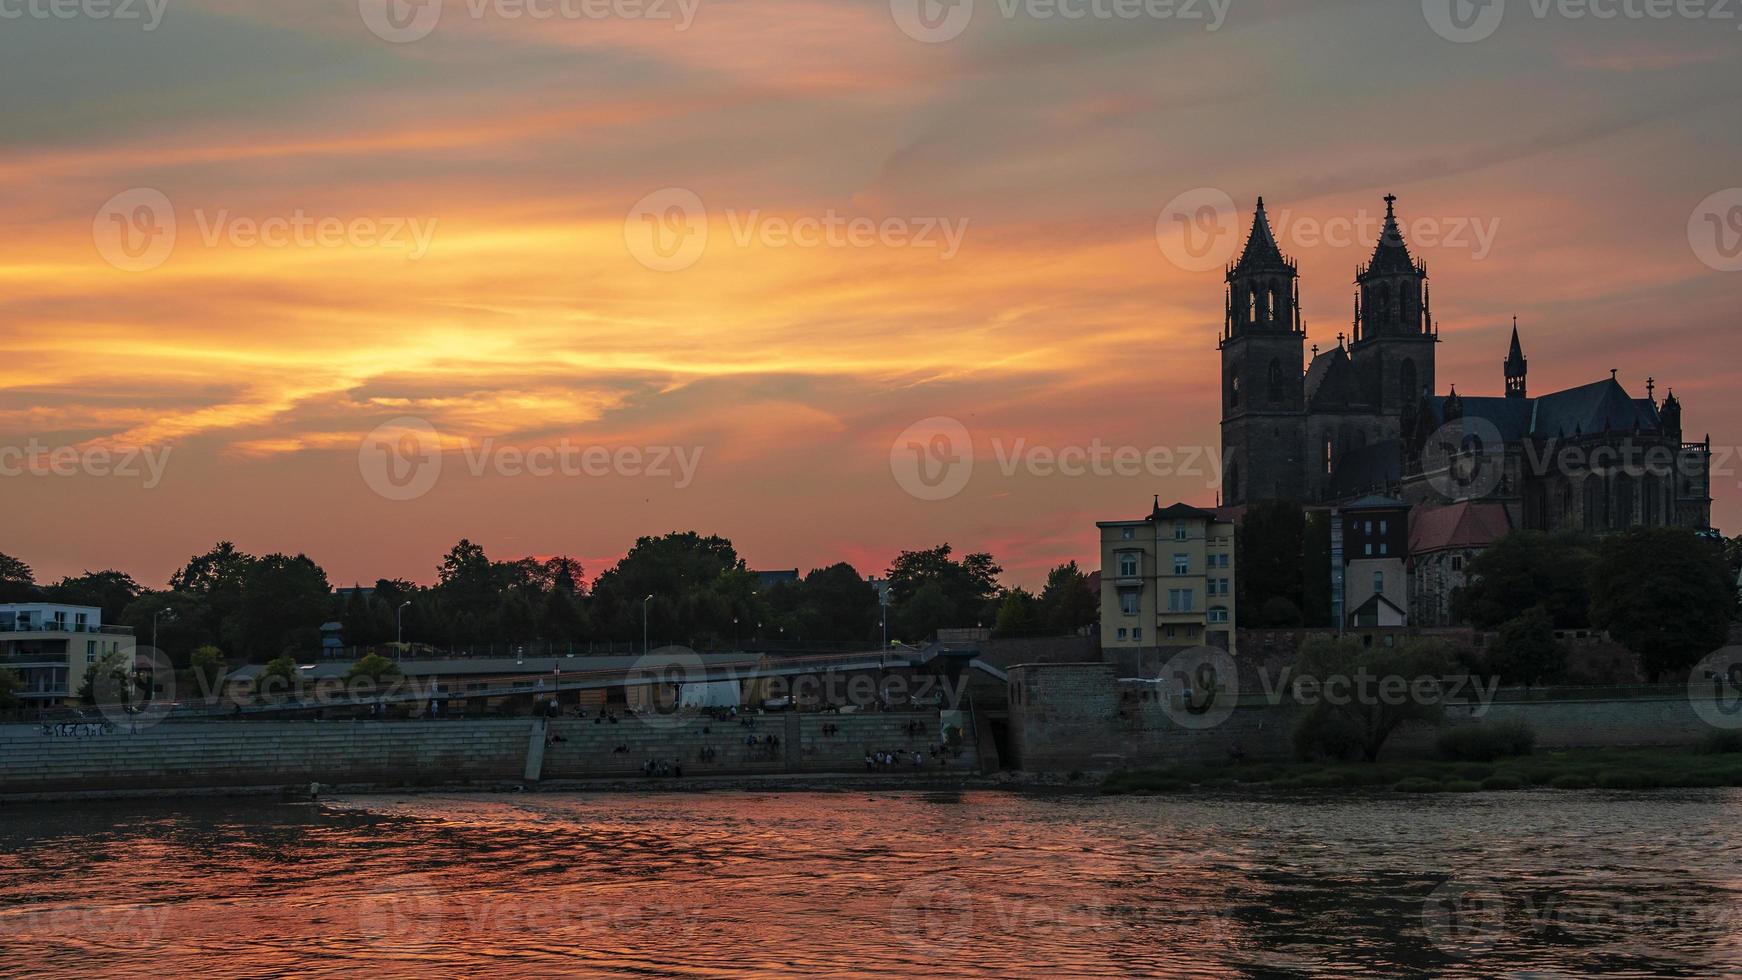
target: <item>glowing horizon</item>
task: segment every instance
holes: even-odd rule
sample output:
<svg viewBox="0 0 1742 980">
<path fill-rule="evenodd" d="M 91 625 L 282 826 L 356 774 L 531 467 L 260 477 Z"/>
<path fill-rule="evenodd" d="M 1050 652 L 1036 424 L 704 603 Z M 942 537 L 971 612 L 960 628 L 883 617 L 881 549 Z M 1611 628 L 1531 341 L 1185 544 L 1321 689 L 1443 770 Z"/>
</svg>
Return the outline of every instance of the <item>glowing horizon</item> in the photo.
<svg viewBox="0 0 1742 980">
<path fill-rule="evenodd" d="M 356 0 L 320 0 L 289 9 L 237 0 L 185 0 L 152 29 L 112 20 L 13 20 L 0 38 L 21 97 L 5 108 L 0 289 L 0 446 L 169 451 L 160 484 L 109 475 L 0 477 L 8 525 L 0 549 L 32 564 L 40 580 L 114 567 L 153 587 L 220 538 L 251 552 L 307 552 L 337 585 L 397 577 L 429 582 L 442 551 L 467 536 L 497 558 L 570 553 L 596 574 L 641 536 L 688 529 L 730 537 L 752 567 L 809 569 L 842 560 L 879 573 L 898 552 L 942 543 L 997 556 L 1010 583 L 1037 586 L 1051 564 L 1099 564 L 1093 522 L 1145 513 L 1152 495 L 1211 504 L 1217 489 L 1207 477 L 1004 475 L 1015 447 L 1217 447 L 1221 264 L 1187 269 L 1158 245 L 1157 218 L 1179 197 L 1207 187 L 1233 200 L 1242 237 L 1261 193 L 1301 277 L 1311 345 L 1349 331 L 1352 277 L 1390 192 L 1432 277 L 1441 391 L 1498 395 L 1512 315 L 1518 315 L 1534 394 L 1618 376 L 1640 398 L 1648 376 L 1683 400 L 1688 438 L 1731 447 L 1742 434 L 1738 358 L 1728 355 L 1738 284 L 1690 239 L 1712 197 L 1735 187 L 1737 36 L 1697 22 L 1508 21 L 1493 37 L 1465 45 L 1437 36 L 1417 5 L 1231 3 L 1222 24 L 1004 19 L 987 3 L 958 37 L 929 44 L 903 33 L 899 4 L 699 2 L 688 25 L 637 18 L 515 20 L 451 1 L 428 35 L 396 44 L 377 35 Z M 484 447 L 672 447 L 700 453 L 692 477 L 507 475 L 497 454 L 478 477 L 468 472 Z M 960 420 L 974 442 L 974 477 L 947 500 L 921 500 L 892 475 L 891 445 L 910 425 L 936 416 Z M 380 425 L 408 417 L 428 424 L 444 448 L 441 480 L 413 499 L 393 501 L 370 487 L 358 449 Z M 163 256 L 114 251 L 149 192 L 168 202 L 176 242 Z M 1735 475 L 1714 480 L 1714 525 L 1734 531 L 1742 511 Z M 651 255 L 638 237 L 665 220 L 679 250 Z M 267 227 L 286 228 L 282 248 L 257 241 Z"/>
</svg>

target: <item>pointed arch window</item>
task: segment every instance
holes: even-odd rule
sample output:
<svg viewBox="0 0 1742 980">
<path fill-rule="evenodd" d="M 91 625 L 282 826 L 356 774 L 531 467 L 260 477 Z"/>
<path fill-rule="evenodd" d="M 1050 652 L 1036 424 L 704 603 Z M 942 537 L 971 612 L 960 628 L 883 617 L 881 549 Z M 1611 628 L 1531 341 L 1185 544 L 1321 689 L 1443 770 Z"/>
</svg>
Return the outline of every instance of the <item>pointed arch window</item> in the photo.
<svg viewBox="0 0 1742 980">
<path fill-rule="evenodd" d="M 1232 408 L 1240 406 L 1241 388 L 1241 380 L 1237 367 L 1230 372 L 1228 388 L 1229 392 L 1228 397 L 1229 406 Z"/>
<path fill-rule="evenodd" d="M 1282 402 L 1287 396 L 1287 384 L 1280 361 L 1274 358 L 1269 362 L 1268 371 L 1268 399 L 1272 402 Z"/>
</svg>

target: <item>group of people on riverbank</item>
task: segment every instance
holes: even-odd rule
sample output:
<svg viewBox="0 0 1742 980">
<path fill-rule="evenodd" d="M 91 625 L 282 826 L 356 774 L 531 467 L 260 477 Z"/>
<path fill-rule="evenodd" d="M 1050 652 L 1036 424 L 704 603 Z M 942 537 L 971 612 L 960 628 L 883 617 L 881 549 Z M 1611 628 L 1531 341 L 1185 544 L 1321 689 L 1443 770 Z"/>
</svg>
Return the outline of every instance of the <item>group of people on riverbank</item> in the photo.
<svg viewBox="0 0 1742 980">
<path fill-rule="evenodd" d="M 917 750 L 899 751 L 878 751 L 865 752 L 864 760 L 867 771 L 888 771 L 906 765 L 916 768 L 923 768 L 926 760 Z M 935 746 L 930 749 L 932 758 L 936 759 L 937 751 Z"/>
</svg>

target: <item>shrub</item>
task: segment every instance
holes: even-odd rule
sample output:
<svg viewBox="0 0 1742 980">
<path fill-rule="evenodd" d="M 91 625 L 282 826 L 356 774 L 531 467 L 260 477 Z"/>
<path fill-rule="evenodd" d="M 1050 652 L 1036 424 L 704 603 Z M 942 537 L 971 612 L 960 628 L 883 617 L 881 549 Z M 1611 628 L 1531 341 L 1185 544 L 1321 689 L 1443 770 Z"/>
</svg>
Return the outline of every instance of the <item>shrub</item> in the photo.
<svg viewBox="0 0 1742 980">
<path fill-rule="evenodd" d="M 1655 774 L 1638 771 L 1627 771 L 1605 770 L 1598 774 L 1595 781 L 1598 788 L 1629 790 L 1657 788 L 1663 781 Z"/>
<path fill-rule="evenodd" d="M 1326 710 L 1320 704 L 1298 720 L 1293 732 L 1294 749 L 1298 757 L 1306 761 L 1323 758 L 1341 761 L 1355 757 L 1361 753 L 1366 738 L 1358 724 L 1347 716 Z"/>
<path fill-rule="evenodd" d="M 1700 744 L 1701 751 L 1710 754 L 1728 754 L 1742 752 L 1742 731 L 1732 730 L 1725 730 L 1712 733 Z"/>
<path fill-rule="evenodd" d="M 1408 793 L 1434 793 L 1442 791 L 1442 787 L 1439 781 L 1424 777 L 1409 777 L 1400 781 L 1393 786 L 1393 791 Z"/>
<path fill-rule="evenodd" d="M 1567 773 L 1555 776 L 1551 779 L 1549 785 L 1556 789 L 1590 789 L 1594 784 L 1593 779 L 1581 774 Z"/>
<path fill-rule="evenodd" d="M 1481 781 L 1481 788 L 1485 790 L 1498 791 L 1506 791 L 1522 789 L 1523 781 L 1516 776 L 1507 774 L 1496 774 Z"/>
<path fill-rule="evenodd" d="M 1299 780 L 1302 786 L 1308 788 L 1339 788 L 1351 785 L 1353 781 L 1345 774 L 1337 771 L 1319 771 L 1304 776 Z"/>
<path fill-rule="evenodd" d="M 1448 759 L 1479 762 L 1490 762 L 1503 757 L 1528 755 L 1534 750 L 1536 735 L 1528 725 L 1515 722 L 1501 722 L 1461 726 L 1443 731 L 1436 742 L 1439 755 Z"/>
<path fill-rule="evenodd" d="M 1470 792 L 1476 792 L 1482 788 L 1481 784 L 1473 780 L 1457 779 L 1444 781 L 1443 785 L 1444 791 L 1461 793 Z"/>
</svg>

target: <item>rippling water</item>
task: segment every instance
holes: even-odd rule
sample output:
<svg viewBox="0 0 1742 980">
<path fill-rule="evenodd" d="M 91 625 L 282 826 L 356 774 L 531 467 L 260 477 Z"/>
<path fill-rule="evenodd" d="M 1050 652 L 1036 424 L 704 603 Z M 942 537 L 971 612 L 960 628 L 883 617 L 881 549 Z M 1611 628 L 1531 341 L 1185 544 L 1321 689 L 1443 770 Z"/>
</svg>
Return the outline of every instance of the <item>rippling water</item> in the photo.
<svg viewBox="0 0 1742 980">
<path fill-rule="evenodd" d="M 1742 864 L 1741 794 L 1723 790 L 1682 794 L 1502 793 L 1449 798 L 1337 797 L 1102 798 L 977 792 L 355 797 L 328 803 L 73 804 L 0 810 L 0 974 L 185 976 L 560 974 L 727 976 L 743 975 L 1204 976 L 1349 973 L 1712 976 L 1742 972 L 1738 871 Z"/>
</svg>

